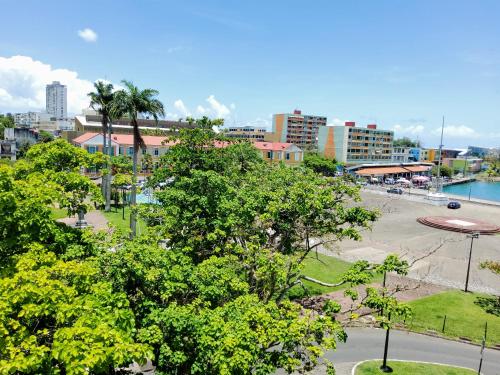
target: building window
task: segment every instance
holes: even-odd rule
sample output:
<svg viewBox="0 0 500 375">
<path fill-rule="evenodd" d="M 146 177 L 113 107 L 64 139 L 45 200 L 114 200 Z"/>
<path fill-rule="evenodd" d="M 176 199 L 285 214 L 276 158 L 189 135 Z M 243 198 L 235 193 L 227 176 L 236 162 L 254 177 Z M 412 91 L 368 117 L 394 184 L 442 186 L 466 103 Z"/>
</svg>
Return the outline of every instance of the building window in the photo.
<svg viewBox="0 0 500 375">
<path fill-rule="evenodd" d="M 282 158 L 282 154 L 280 150 L 279 152 L 278 150 L 277 155 L 278 160 L 281 160 Z"/>
<path fill-rule="evenodd" d="M 88 146 L 87 151 L 91 154 L 95 154 L 97 151 L 97 146 Z"/>
<path fill-rule="evenodd" d="M 286 160 L 290 160 L 290 153 L 288 152 L 286 152 Z"/>
<path fill-rule="evenodd" d="M 142 148 L 142 153 L 144 156 L 147 152 L 147 149 L 146 148 Z"/>
<path fill-rule="evenodd" d="M 154 150 L 154 155 L 157 156 L 159 155 L 159 150 L 160 149 L 156 148 Z"/>
<path fill-rule="evenodd" d="M 134 152 L 134 151 L 133 147 L 128 147 L 127 154 L 129 156 L 133 156 Z"/>
<path fill-rule="evenodd" d="M 273 154 L 272 151 L 268 151 L 267 154 L 268 159 L 272 159 L 273 158 Z"/>
<path fill-rule="evenodd" d="M 124 155 L 124 149 L 121 145 L 119 148 L 119 155 Z"/>
</svg>

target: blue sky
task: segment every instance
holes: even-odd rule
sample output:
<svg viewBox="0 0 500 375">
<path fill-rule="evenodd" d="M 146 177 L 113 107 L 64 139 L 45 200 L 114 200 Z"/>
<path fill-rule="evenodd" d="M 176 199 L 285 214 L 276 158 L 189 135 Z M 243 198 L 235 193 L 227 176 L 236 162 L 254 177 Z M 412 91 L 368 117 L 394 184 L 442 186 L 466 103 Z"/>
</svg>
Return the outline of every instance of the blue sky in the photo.
<svg viewBox="0 0 500 375">
<path fill-rule="evenodd" d="M 0 112 L 43 108 L 43 86 L 47 80 L 58 79 L 68 84 L 70 107 L 74 112 L 83 105 L 89 82 L 104 78 L 118 84 L 125 77 L 139 86 L 157 88 L 171 118 L 204 114 L 212 116 L 225 116 L 227 124 L 254 124 L 270 126 L 270 115 L 300 108 L 304 113 L 326 115 L 330 124 L 338 124 L 350 119 L 362 126 L 375 121 L 381 128 L 394 129 L 397 136 L 407 135 L 422 140 L 426 146 L 438 146 L 442 114 L 446 116 L 445 146 L 461 147 L 468 145 L 500 146 L 500 1 L 391 0 L 337 1 L 192 1 L 176 2 L 156 0 L 88 1 L 1 1 L 3 17 L 0 26 Z"/>
</svg>

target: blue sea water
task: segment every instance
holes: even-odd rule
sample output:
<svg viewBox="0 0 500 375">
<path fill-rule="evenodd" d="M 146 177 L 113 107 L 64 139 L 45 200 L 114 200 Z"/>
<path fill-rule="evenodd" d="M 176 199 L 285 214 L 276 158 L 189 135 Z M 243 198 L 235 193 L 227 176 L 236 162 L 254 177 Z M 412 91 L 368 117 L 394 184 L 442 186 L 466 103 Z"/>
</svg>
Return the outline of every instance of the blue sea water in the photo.
<svg viewBox="0 0 500 375">
<path fill-rule="evenodd" d="M 470 192 L 470 197 L 480 199 L 495 201 L 500 201 L 500 182 L 495 182 L 475 181 L 472 182 L 461 184 L 445 186 L 442 190 L 446 193 L 468 197 Z"/>
</svg>

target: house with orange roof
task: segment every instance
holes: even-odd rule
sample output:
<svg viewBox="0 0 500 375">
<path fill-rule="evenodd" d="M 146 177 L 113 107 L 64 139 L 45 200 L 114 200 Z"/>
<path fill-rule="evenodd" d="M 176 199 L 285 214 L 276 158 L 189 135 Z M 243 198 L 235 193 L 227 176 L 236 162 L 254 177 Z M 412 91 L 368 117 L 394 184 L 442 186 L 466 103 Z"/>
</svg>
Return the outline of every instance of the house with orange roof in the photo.
<svg viewBox="0 0 500 375">
<path fill-rule="evenodd" d="M 287 165 L 295 165 L 300 164 L 303 160 L 303 151 L 297 146 L 291 143 L 273 142 L 253 142 L 253 145 L 261 152 L 263 159 L 270 163 L 278 163 L 282 162 Z M 144 163 L 145 155 L 151 155 L 152 165 L 153 168 L 157 166 L 162 155 L 166 153 L 171 146 L 175 145 L 175 141 L 169 141 L 166 136 L 142 136 L 142 137 L 147 148 L 141 150 L 138 156 L 138 164 L 141 168 L 142 173 L 149 172 L 148 164 Z M 102 133 L 88 132 L 73 139 L 72 143 L 76 146 L 83 148 L 90 153 L 102 152 L 102 146 L 103 140 Z M 116 156 L 118 155 L 133 156 L 133 134 L 112 134 L 112 155 Z M 231 142 L 216 142 L 215 147 L 227 147 Z"/>
<path fill-rule="evenodd" d="M 270 163 L 278 163 L 282 162 L 287 165 L 295 165 L 300 164 L 303 160 L 303 150 L 294 144 L 293 143 L 273 142 L 254 142 L 253 144 L 262 154 L 263 159 Z"/>
</svg>

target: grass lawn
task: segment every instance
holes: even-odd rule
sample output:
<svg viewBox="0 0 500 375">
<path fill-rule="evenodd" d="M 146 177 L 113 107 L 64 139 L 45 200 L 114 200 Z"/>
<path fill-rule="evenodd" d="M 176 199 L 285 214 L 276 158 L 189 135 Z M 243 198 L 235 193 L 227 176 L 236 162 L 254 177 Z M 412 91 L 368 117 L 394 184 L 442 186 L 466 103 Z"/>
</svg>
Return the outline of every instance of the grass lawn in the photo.
<svg viewBox="0 0 500 375">
<path fill-rule="evenodd" d="M 466 337 L 471 339 L 476 342 L 481 342 L 484 332 L 485 322 L 488 322 L 487 340 L 487 344 L 500 344 L 500 312 L 497 307 L 496 313 L 493 306 L 493 313 L 488 313 L 479 304 L 495 301 L 496 297 L 475 293 L 467 293 L 460 291 L 449 291 L 409 302 L 409 304 L 413 309 L 413 318 L 411 322 L 407 322 L 410 329 L 416 331 L 434 330 L 444 335 L 455 338 L 462 337 Z M 443 324 L 444 315 L 447 316 L 445 329 L 444 333 L 441 333 Z"/>
<path fill-rule="evenodd" d="M 340 281 L 340 276 L 347 271 L 352 264 L 334 257 L 314 253 L 308 256 L 304 262 L 304 268 L 303 273 L 307 276 L 330 283 L 335 283 Z M 345 285 L 335 288 L 322 286 L 306 280 L 302 281 L 309 291 L 310 295 L 317 295 L 326 293 L 341 289 L 345 289 Z M 301 298 L 305 296 L 305 292 L 301 286 L 296 286 L 290 290 L 289 295 L 290 298 Z M 374 281 L 380 281 L 381 277 L 377 275 L 374 279 Z"/>
<path fill-rule="evenodd" d="M 54 207 L 51 209 L 52 213 L 51 215 L 52 219 L 56 220 L 67 217 L 67 209 L 65 208 L 63 209 Z"/>
<path fill-rule="evenodd" d="M 439 365 L 411 362 L 388 361 L 388 365 L 393 369 L 393 375 L 406 375 L 410 374 L 415 375 L 464 375 L 475 374 L 478 372 L 471 370 L 443 365 Z M 355 375 L 380 375 L 385 373 L 379 369 L 383 361 L 367 361 L 357 367 Z"/>
<path fill-rule="evenodd" d="M 129 231 L 130 219 L 130 209 L 129 206 L 125 207 L 125 219 L 122 219 L 122 209 L 120 208 L 115 212 L 114 206 L 110 212 L 100 211 L 105 217 L 108 221 L 110 223 L 120 230 L 127 232 Z M 138 218 L 137 225 L 137 231 L 138 235 L 143 234 L 147 229 L 146 223 L 142 219 Z"/>
</svg>

